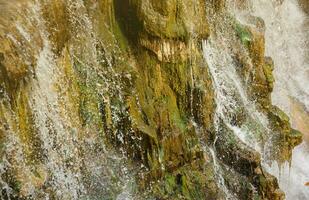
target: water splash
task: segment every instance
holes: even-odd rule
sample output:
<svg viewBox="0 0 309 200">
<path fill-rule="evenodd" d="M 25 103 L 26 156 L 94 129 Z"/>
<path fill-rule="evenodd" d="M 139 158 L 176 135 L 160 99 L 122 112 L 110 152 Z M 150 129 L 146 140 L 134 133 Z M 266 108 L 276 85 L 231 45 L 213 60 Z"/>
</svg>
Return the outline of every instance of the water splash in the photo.
<svg viewBox="0 0 309 200">
<path fill-rule="evenodd" d="M 262 0 L 256 1 L 247 1 L 246 10 L 240 10 L 233 8 L 238 19 L 245 23 L 244 16 L 253 15 L 260 17 L 265 21 L 266 29 L 265 35 L 266 43 L 266 55 L 273 58 L 275 65 L 274 75 L 276 80 L 272 97 L 273 104 L 277 105 L 287 113 L 294 122 L 298 116 L 293 116 L 293 101 L 297 101 L 304 105 L 305 112 L 308 112 L 309 106 L 309 82 L 308 39 L 309 33 L 308 24 L 308 17 L 301 9 L 297 0 L 286 0 L 282 1 L 270 0 Z M 279 178 L 280 187 L 285 191 L 287 199 L 304 199 L 309 198 L 309 191 L 305 184 L 309 179 L 309 167 L 308 146 L 305 142 L 294 149 L 291 164 L 287 163 L 280 167 L 275 162 L 271 165 L 270 172 Z M 302 128 L 296 126 L 292 123 L 293 128 Z"/>
<path fill-rule="evenodd" d="M 219 187 L 221 188 L 225 195 L 225 198 L 228 200 L 235 200 L 237 199 L 231 192 L 227 187 L 224 179 L 222 170 L 220 164 L 218 162 L 216 154 L 213 148 L 209 148 L 210 153 L 212 157 L 214 167 L 214 170 Z"/>
<path fill-rule="evenodd" d="M 95 82 L 90 78 L 95 74 L 100 76 L 105 87 L 110 84 L 115 84 L 105 78 L 105 74 L 99 71 L 101 57 L 96 50 L 97 40 L 93 32 L 92 23 L 87 14 L 83 1 L 67 1 L 72 24 L 79 34 L 63 54 L 56 54 L 53 44 L 50 40 L 50 34 L 47 30 L 47 24 L 44 19 L 42 8 L 44 2 L 35 1 L 28 4 L 27 11 L 35 27 L 35 34 L 39 36 L 42 42 L 42 47 L 34 46 L 37 53 L 35 66 L 32 73 L 33 79 L 28 82 L 30 86 L 25 88 L 25 93 L 30 94 L 25 103 L 31 111 L 33 123 L 33 135 L 38 138 L 40 144 L 35 153 L 38 158 L 35 164 L 28 162 L 29 158 L 25 158 L 26 146 L 21 140 L 23 135 L 15 124 L 19 124 L 18 119 L 13 110 L 4 110 L 10 104 L 1 102 L 1 114 L 5 113 L 5 126 L 1 121 L 0 130 L 6 133 L 4 152 L 0 167 L 0 185 L 2 189 L 2 198 L 9 199 L 15 196 L 14 192 L 18 191 L 22 197 L 33 199 L 102 199 L 102 195 L 114 199 L 120 193 L 128 199 L 135 198 L 130 194 L 133 189 L 128 183 L 134 179 L 133 172 L 126 161 L 126 157 L 106 148 L 101 133 L 89 124 L 83 128 L 77 108 L 72 109 L 71 95 L 76 95 L 70 85 L 63 85 L 63 83 L 71 83 L 64 69 L 65 65 L 72 67 L 74 59 L 83 65 L 86 76 L 85 87 L 91 87 Z M 17 35 L 11 34 L 11 39 L 17 46 L 22 47 L 19 37 L 28 42 L 32 42 L 32 35 L 24 24 L 16 22 Z M 10 188 L 8 183 L 3 178 L 11 172 L 16 178 L 16 188 Z M 103 97 L 102 91 L 107 91 L 100 87 L 98 93 Z M 99 103 L 94 105 L 99 114 Z M 101 116 L 96 117 L 100 120 Z"/>
<path fill-rule="evenodd" d="M 286 112 L 292 117 L 291 113 L 293 108 L 291 102 L 291 97 L 305 105 L 307 112 L 309 109 L 309 90 L 308 86 L 309 82 L 308 41 L 309 31 L 305 23 L 309 20 L 307 16 L 303 13 L 296 0 L 285 0 L 279 5 L 272 1 L 262 1 L 258 4 L 252 0 L 253 10 L 254 14 L 261 17 L 265 20 L 266 28 L 266 54 L 273 57 L 275 64 L 275 73 L 276 82 L 272 96 L 273 102 Z M 304 143 L 294 149 L 292 159 L 291 168 L 286 164 L 283 168 L 279 182 L 281 187 L 286 193 L 287 199 L 304 199 L 309 198 L 309 190 L 304 184 L 309 181 L 309 166 L 308 145 Z M 273 165 L 272 170 L 278 177 L 280 169 Z"/>
<path fill-rule="evenodd" d="M 263 135 L 262 131 L 269 132 L 267 119 L 263 114 L 257 111 L 254 102 L 251 102 L 248 98 L 241 80 L 236 71 L 237 66 L 232 58 L 233 53 L 229 51 L 228 42 L 225 43 L 223 38 L 216 38 L 212 37 L 206 43 L 205 41 L 203 46 L 204 56 L 207 62 L 211 75 L 212 75 L 215 89 L 216 99 L 215 126 L 218 132 L 221 119 L 226 126 L 233 130 L 240 140 L 259 152 L 262 153 L 262 145 L 263 143 L 260 137 L 266 137 L 268 134 Z M 236 125 L 235 118 L 240 113 L 246 113 L 245 119 L 240 127 Z M 252 123 L 260 128 L 252 129 Z"/>
<path fill-rule="evenodd" d="M 267 1 L 263 0 L 260 2 L 252 1 L 254 15 L 261 17 L 265 20 L 266 28 L 265 39 L 266 37 L 266 54 L 274 59 L 275 67 L 274 73 L 276 82 L 272 96 L 273 103 L 277 105 L 290 115 L 291 111 L 291 108 L 288 102 L 290 101 L 290 96 L 296 99 L 306 106 L 306 109 L 309 110 L 309 88 L 307 87 L 309 83 L 309 68 L 307 44 L 308 41 L 309 31 L 305 24 L 307 16 L 302 11 L 298 4 L 297 0 L 285 0 L 279 5 L 274 1 Z"/>
</svg>

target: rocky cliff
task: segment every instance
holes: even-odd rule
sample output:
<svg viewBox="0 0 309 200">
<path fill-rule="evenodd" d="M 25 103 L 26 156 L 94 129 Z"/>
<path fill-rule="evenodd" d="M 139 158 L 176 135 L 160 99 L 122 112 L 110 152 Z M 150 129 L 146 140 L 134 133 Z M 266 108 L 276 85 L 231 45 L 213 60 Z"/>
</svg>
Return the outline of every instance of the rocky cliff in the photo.
<svg viewBox="0 0 309 200">
<path fill-rule="evenodd" d="M 116 199 L 122 191 L 121 180 L 124 164 L 132 173 L 134 186 L 133 199 L 225 199 L 228 191 L 237 199 L 283 199 L 284 195 L 278 186 L 277 180 L 265 171 L 261 164 L 261 155 L 235 136 L 232 130 L 222 122 L 218 130 L 214 122 L 217 103 L 214 81 L 203 53 L 203 42 L 208 42 L 210 35 L 219 33 L 225 21 L 235 39 L 233 44 L 238 73 L 243 78 L 249 98 L 268 119 L 272 130 L 279 134 L 272 143 L 281 150 L 273 155 L 280 163 L 290 158 L 293 147 L 301 142 L 301 134 L 291 128 L 287 116 L 276 107 L 272 106 L 270 100 L 274 79 L 272 75 L 273 65 L 271 58 L 265 58 L 264 49 L 263 20 L 251 16 L 250 25 L 244 25 L 229 15 L 226 2 L 207 0 L 90 0 L 82 1 L 60 0 L 47 0 L 41 1 L 15 0 L 11 1 L 0 1 L 0 96 L 1 182 L 3 199 L 66 199 L 93 198 Z M 234 116 L 234 125 L 240 125 L 246 117 L 241 110 Z M 110 155 L 124 159 L 129 161 L 116 161 Z M 218 164 L 221 172 L 218 176 Z M 247 59 L 252 61 L 250 66 Z"/>
</svg>

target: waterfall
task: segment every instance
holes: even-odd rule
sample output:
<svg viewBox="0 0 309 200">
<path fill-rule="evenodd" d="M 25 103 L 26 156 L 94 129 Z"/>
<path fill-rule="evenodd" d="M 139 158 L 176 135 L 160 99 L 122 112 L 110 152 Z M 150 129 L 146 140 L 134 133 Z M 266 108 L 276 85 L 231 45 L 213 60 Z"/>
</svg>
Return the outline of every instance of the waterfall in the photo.
<svg viewBox="0 0 309 200">
<path fill-rule="evenodd" d="M 37 16 L 37 21 L 40 23 L 38 28 L 42 31 L 43 48 L 39 54 L 37 62 L 37 67 L 35 71 L 36 79 L 33 84 L 33 96 L 30 103 L 35 117 L 35 124 L 38 129 L 39 138 L 43 142 L 42 147 L 44 149 L 44 153 L 47 159 L 46 164 L 47 170 L 51 172 L 52 179 L 54 190 L 64 198 L 77 199 L 80 193 L 83 194 L 85 193 L 83 184 L 81 182 L 81 170 L 76 166 L 81 166 L 81 158 L 79 158 L 79 150 L 74 141 L 78 141 L 78 136 L 76 132 L 69 133 L 67 128 L 72 127 L 72 132 L 76 128 L 71 125 L 68 116 L 61 116 L 60 106 L 59 103 L 60 95 L 56 89 L 59 78 L 60 72 L 57 67 L 55 59 L 56 56 L 52 53 L 51 45 L 46 34 L 43 21 L 41 16 Z M 40 9 L 37 3 L 35 6 L 35 13 L 40 13 Z M 69 159 L 71 162 L 70 167 L 65 167 Z"/>
<path fill-rule="evenodd" d="M 266 26 L 266 54 L 270 56 L 274 59 L 275 67 L 274 73 L 276 82 L 272 96 L 273 102 L 289 114 L 292 124 L 295 128 L 302 128 L 297 126 L 295 122 L 299 116 L 299 113 L 293 116 L 293 105 L 292 101 L 297 101 L 304 105 L 304 110 L 308 116 L 309 106 L 309 57 L 308 40 L 309 36 L 308 21 L 308 16 L 301 9 L 297 0 L 286 0 L 279 4 L 275 1 L 259 0 L 261 1 L 251 1 L 253 14 L 264 19 Z M 292 158 L 291 169 L 287 164 L 283 167 L 281 176 L 279 180 L 281 188 L 286 192 L 287 199 L 305 199 L 309 198 L 309 189 L 304 184 L 309 181 L 309 150 L 308 143 L 305 142 L 294 149 Z M 276 166 L 273 166 L 273 171 L 278 177 L 279 170 Z M 304 134 L 308 134 L 308 130 L 304 129 Z"/>
<path fill-rule="evenodd" d="M 237 61 L 235 60 L 236 54 L 233 50 L 233 45 L 238 47 L 242 53 L 247 57 L 247 63 L 252 69 L 252 64 L 248 54 L 244 48 L 239 44 L 235 34 L 235 30 L 231 21 L 225 19 L 225 16 L 216 16 L 219 18 L 214 17 L 208 20 L 213 21 L 212 24 L 216 24 L 216 27 L 212 27 L 214 32 L 207 41 L 204 41 L 203 48 L 204 56 L 213 79 L 216 102 L 216 108 L 214 124 L 218 132 L 221 121 L 237 135 L 240 140 L 255 150 L 267 156 L 267 152 L 264 152 L 264 146 L 269 141 L 270 131 L 267 117 L 256 108 L 256 103 L 249 99 L 246 89 L 248 83 L 246 77 L 240 77 L 240 76 L 237 70 Z M 240 120 L 240 124 L 236 122 Z"/>
<path fill-rule="evenodd" d="M 280 163 L 290 157 L 290 149 L 301 139 L 296 130 L 293 136 L 285 115 L 275 106 L 270 105 L 270 93 L 273 87 L 272 64 L 266 56 L 272 57 L 275 64 L 275 83 L 272 102 L 290 115 L 294 129 L 309 130 L 309 80 L 308 29 L 309 19 L 296 0 L 197 0 L 156 1 L 104 0 L 0 0 L 0 199 L 36 199 L 41 200 L 114 199 L 118 200 L 161 199 L 249 199 L 279 197 L 285 196 L 277 185 L 276 176 L 288 199 L 309 199 L 309 190 L 305 184 L 309 182 L 309 145 L 308 141 L 295 148 L 290 162 Z M 264 33 L 266 41 L 266 55 L 264 55 Z"/>
<path fill-rule="evenodd" d="M 16 113 L 11 109 L 7 109 L 9 98 L 2 98 L 0 104 L 0 113 L 4 113 L 4 120 L 0 124 L 0 130 L 7 134 L 4 145 L 4 152 L 0 167 L 0 186 L 2 190 L 0 194 L 0 199 L 15 199 L 14 190 L 18 189 L 23 197 L 33 199 L 101 199 L 102 195 L 123 200 L 134 198 L 131 194 L 133 187 L 133 176 L 128 165 L 125 160 L 125 156 L 108 149 L 104 144 L 104 139 L 99 131 L 89 122 L 86 127 L 82 127 L 78 109 L 72 100 L 79 97 L 79 92 L 75 91 L 76 83 L 72 83 L 72 78 L 68 72 L 74 64 L 74 59 L 83 64 L 87 75 L 85 87 L 90 87 L 89 85 L 94 83 L 91 79 L 96 71 L 101 61 L 95 49 L 96 45 L 91 22 L 88 18 L 82 1 L 69 2 L 72 23 L 76 22 L 76 29 L 80 28 L 74 45 L 68 47 L 60 56 L 55 53 L 53 43 L 50 39 L 50 34 L 47 29 L 47 24 L 43 16 L 42 6 L 44 2 L 35 1 L 27 5 L 28 18 L 24 17 L 35 24 L 35 32 L 42 39 L 42 48 L 35 46 L 34 39 L 31 30 L 24 24 L 17 22 L 12 26 L 16 26 L 17 34 L 9 34 L 9 38 L 18 48 L 23 49 L 23 44 L 17 39 L 20 37 L 31 45 L 37 52 L 35 66 L 33 70 L 33 80 L 28 81 L 30 86 L 23 91 L 29 95 L 24 104 L 29 107 L 28 112 L 32 113 L 27 125 L 34 127 L 32 131 L 38 141 L 37 151 L 32 153 L 38 158 L 30 162 L 26 154 L 28 146 L 23 143 L 23 132 L 18 127 L 22 123 Z M 16 180 L 9 178 L 10 169 L 16 171 Z M 16 181 L 16 188 L 10 188 L 8 181 Z M 79 50 L 86 51 L 82 54 L 87 60 L 81 57 Z M 99 106 L 96 102 L 93 107 L 99 111 Z M 84 47 L 78 46 L 82 39 Z M 9 177 L 6 181 L 2 177 Z M 28 56 L 26 51 L 23 56 Z M 100 116 L 95 116 L 100 120 Z M 30 125 L 30 120 L 34 121 Z"/>
<path fill-rule="evenodd" d="M 287 113 L 291 119 L 292 125 L 295 129 L 300 129 L 307 135 L 309 130 L 304 127 L 309 126 L 305 124 L 309 122 L 305 120 L 300 121 L 301 115 L 305 115 L 305 119 L 307 119 L 309 108 L 309 61 L 308 39 L 309 35 L 308 22 L 308 16 L 302 10 L 297 0 L 286 0 L 282 1 L 272 0 L 261 0 L 257 1 L 247 1 L 246 10 L 238 10 L 238 8 L 232 7 L 236 16 L 242 23 L 246 23 L 245 17 L 249 15 L 260 17 L 264 20 L 266 28 L 265 34 L 266 46 L 266 55 L 273 58 L 275 66 L 274 74 L 275 78 L 274 90 L 272 94 L 272 100 L 273 104 L 277 105 Z M 306 141 L 294 149 L 291 164 L 287 163 L 280 167 L 275 163 L 268 169 L 271 173 L 277 176 L 279 180 L 280 187 L 285 191 L 287 199 L 305 199 L 309 198 L 309 189 L 304 184 L 309 181 L 309 165 L 308 144 Z M 302 105 L 299 112 L 295 107 L 295 102 Z"/>
<path fill-rule="evenodd" d="M 231 21 L 225 20 L 225 16 L 212 17 L 208 19 L 217 26 L 212 28 L 213 32 L 207 40 L 203 42 L 203 48 L 204 56 L 212 77 L 216 103 L 216 109 L 213 123 L 218 136 L 215 137 L 221 137 L 219 133 L 222 123 L 234 133 L 241 142 L 245 144 L 246 148 L 254 150 L 262 154 L 262 159 L 266 161 L 270 159 L 269 157 L 271 153 L 272 149 L 264 150 L 268 143 L 272 140 L 269 127 L 267 117 L 256 108 L 255 104 L 256 103 L 249 99 L 246 89 L 247 80 L 245 77 L 241 77 L 237 71 L 238 66 L 235 60 L 236 55 L 233 49 L 233 44 L 241 49 L 242 53 L 248 57 L 248 64 L 252 69 L 252 64 L 246 51 L 236 42 L 238 41 L 236 37 L 233 33 L 235 32 Z M 226 186 L 221 169 L 220 165 L 216 160 L 216 150 L 211 148 L 210 151 L 214 161 L 215 169 L 218 184 L 224 192 L 227 199 L 237 199 Z M 217 139 L 216 138 L 214 142 L 215 144 Z"/>
<path fill-rule="evenodd" d="M 309 31 L 307 25 L 308 16 L 303 12 L 298 4 L 297 0 L 286 0 L 281 3 L 274 0 L 271 1 L 261 0 L 259 1 L 251 1 L 253 15 L 263 18 L 265 22 L 266 28 L 265 36 L 266 42 L 266 55 L 273 58 L 276 66 L 274 72 L 276 82 L 272 96 L 273 103 L 282 108 L 286 113 L 291 114 L 290 98 L 294 98 L 300 102 L 309 110 L 309 88 L 307 87 L 309 83 L 309 73 L 308 50 L 308 37 Z"/>
<path fill-rule="evenodd" d="M 210 38 L 208 42 L 205 42 L 203 47 L 208 66 L 213 77 L 216 94 L 216 99 L 217 105 L 214 123 L 218 130 L 220 120 L 223 120 L 226 126 L 232 129 L 242 141 L 250 146 L 259 152 L 263 152 L 256 136 L 262 133 L 254 133 L 254 130 L 250 129 L 250 124 L 255 120 L 256 125 L 268 132 L 268 126 L 266 117 L 255 108 L 254 103 L 249 100 L 242 84 L 241 85 L 242 80 L 238 75 L 236 71 L 236 66 L 231 56 L 233 54 L 228 49 L 227 43 L 222 43 L 219 41 L 223 41 L 223 38 Z M 247 115 L 248 115 L 246 120 L 240 128 L 233 123 L 235 117 L 241 108 L 244 108 Z"/>
<path fill-rule="evenodd" d="M 217 182 L 219 186 L 222 190 L 224 194 L 226 199 L 231 200 L 235 200 L 237 199 L 231 192 L 227 187 L 224 179 L 221 167 L 217 160 L 217 157 L 215 152 L 213 148 L 209 148 L 209 150 L 211 154 L 213 161 L 214 169 L 216 176 Z"/>
<path fill-rule="evenodd" d="M 308 198 L 308 188 L 304 185 L 308 180 L 309 169 L 307 144 L 303 143 L 293 151 L 293 156 L 290 170 L 288 162 L 279 168 L 275 161 L 269 168 L 267 155 L 271 144 L 266 144 L 263 148 L 255 136 L 254 130 L 249 125 L 253 118 L 254 123 L 261 124 L 262 129 L 271 135 L 265 118 L 254 106 L 254 102 L 249 101 L 243 86 L 241 78 L 237 75 L 235 62 L 232 57 L 233 53 L 230 46 L 232 37 L 230 33 L 224 35 L 227 25 L 226 25 L 206 42 L 204 44 L 204 54 L 212 75 L 216 94 L 217 109 L 216 112 L 216 118 L 224 121 L 242 141 L 256 150 L 261 153 L 264 161 L 264 167 L 270 172 L 278 177 L 281 188 L 285 191 L 287 199 L 303 199 Z M 281 5 L 276 1 L 265 1 L 252 1 L 252 10 L 253 14 L 263 18 L 266 24 L 266 55 L 273 57 L 275 64 L 275 73 L 276 81 L 274 92 L 272 96 L 273 103 L 279 106 L 290 114 L 290 97 L 294 98 L 301 102 L 308 110 L 308 80 L 308 53 L 306 46 L 308 33 L 304 27 L 305 15 L 303 14 L 295 1 L 284 1 Z M 232 117 L 237 111 L 238 107 L 244 107 L 248 114 L 250 123 L 245 123 L 240 127 L 234 126 L 231 122 Z M 249 15 L 250 11 L 244 11 L 249 13 L 244 13 L 239 10 L 235 12 L 238 19 L 245 24 L 244 15 Z"/>
</svg>

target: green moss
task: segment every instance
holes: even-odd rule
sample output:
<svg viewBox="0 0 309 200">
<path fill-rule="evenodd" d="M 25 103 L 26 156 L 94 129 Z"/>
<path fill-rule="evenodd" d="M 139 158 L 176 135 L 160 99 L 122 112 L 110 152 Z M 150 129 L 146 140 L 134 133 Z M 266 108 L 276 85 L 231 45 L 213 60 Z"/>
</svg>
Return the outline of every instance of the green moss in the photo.
<svg viewBox="0 0 309 200">
<path fill-rule="evenodd" d="M 294 129 L 291 129 L 291 131 L 289 135 L 288 134 L 288 139 L 291 146 L 293 147 L 299 145 L 302 141 L 303 134 L 299 131 Z"/>
<path fill-rule="evenodd" d="M 179 127 L 179 129 L 182 133 L 186 132 L 187 128 L 187 119 L 183 117 L 179 116 L 179 114 L 177 113 L 173 113 L 172 118 L 173 122 L 178 129 Z"/>
<path fill-rule="evenodd" d="M 169 193 L 169 194 L 174 192 L 176 184 L 176 180 L 175 177 L 171 175 L 167 175 L 165 179 L 165 188 L 167 193 Z"/>
<path fill-rule="evenodd" d="M 119 48 L 125 52 L 127 51 L 129 47 L 129 43 L 122 31 L 120 27 L 118 22 L 113 25 L 113 32 L 115 36 L 118 43 Z"/>
<path fill-rule="evenodd" d="M 14 192 L 19 193 L 22 187 L 22 183 L 19 181 L 15 179 L 16 180 L 12 181 L 11 188 L 12 188 Z"/>
<path fill-rule="evenodd" d="M 280 109 L 276 106 L 272 106 L 270 111 L 269 113 L 269 117 L 270 121 L 274 127 L 279 128 L 283 130 L 289 130 L 290 128 L 289 117 Z"/>
<path fill-rule="evenodd" d="M 236 23 L 235 28 L 237 34 L 243 44 L 247 47 L 249 46 L 249 45 L 252 40 L 252 35 L 248 29 L 249 28 L 247 28 L 239 23 Z"/>
<path fill-rule="evenodd" d="M 190 188 L 189 184 L 191 184 L 187 181 L 187 177 L 185 176 L 181 176 L 181 193 L 188 199 L 192 198 L 191 197 L 191 195 L 195 195 L 193 194 L 191 194 L 189 190 L 189 186 Z"/>
<path fill-rule="evenodd" d="M 97 125 L 95 126 L 101 127 L 101 118 L 99 108 L 99 102 L 101 102 L 97 88 L 98 83 L 99 84 L 104 84 L 102 79 L 91 69 L 90 69 L 76 60 L 74 62 L 74 67 L 75 71 L 77 74 L 77 83 L 79 90 L 79 99 L 80 97 L 79 108 L 80 116 L 83 122 L 84 126 L 92 123 Z"/>
</svg>

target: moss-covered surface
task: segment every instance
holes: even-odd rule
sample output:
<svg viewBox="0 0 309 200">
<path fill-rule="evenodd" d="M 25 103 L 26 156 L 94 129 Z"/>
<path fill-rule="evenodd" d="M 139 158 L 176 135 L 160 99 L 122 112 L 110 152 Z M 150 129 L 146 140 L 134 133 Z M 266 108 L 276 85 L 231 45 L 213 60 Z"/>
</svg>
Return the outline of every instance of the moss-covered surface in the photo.
<svg viewBox="0 0 309 200">
<path fill-rule="evenodd" d="M 238 38 L 246 50 L 251 61 L 250 64 L 246 62 L 243 56 L 239 56 L 238 61 L 240 66 L 238 72 L 243 76 L 247 77 L 245 82 L 247 93 L 249 96 L 250 100 L 256 102 L 256 105 L 260 112 L 267 116 L 269 123 L 269 127 L 274 133 L 267 139 L 272 138 L 273 142 L 275 148 L 279 148 L 281 150 L 274 150 L 278 153 L 274 153 L 273 157 L 279 160 L 279 162 L 284 162 L 291 159 L 291 150 L 301 142 L 302 134 L 296 134 L 293 138 L 293 133 L 288 116 L 281 110 L 277 107 L 272 105 L 271 98 L 271 93 L 273 90 L 275 80 L 273 75 L 274 63 L 272 59 L 268 57 L 265 57 L 265 25 L 262 19 L 257 17 L 249 16 L 246 22 L 251 25 L 244 26 L 235 21 L 235 28 Z"/>
<path fill-rule="evenodd" d="M 248 28 L 239 23 L 238 22 L 235 26 L 235 31 L 236 29 L 237 34 L 241 41 L 245 46 L 249 47 L 249 45 L 252 40 L 252 35 Z"/>
<path fill-rule="evenodd" d="M 141 193 L 146 193 L 157 199 L 222 199 L 224 195 L 217 182 L 213 162 L 202 148 L 202 144 L 212 144 L 214 139 L 213 119 L 215 110 L 214 92 L 207 65 L 204 60 L 201 45 L 203 40 L 207 40 L 210 31 L 206 16 L 205 1 L 159 0 L 87 0 L 77 6 L 71 2 L 62 0 L 51 1 L 44 0 L 39 10 L 35 10 L 42 24 L 37 21 L 25 22 L 24 30 L 33 33 L 30 39 L 37 42 L 31 43 L 16 28 L 0 30 L 0 143 L 4 144 L 7 139 L 6 135 L 13 131 L 23 145 L 21 149 L 26 158 L 25 166 L 31 168 L 31 174 L 27 177 L 20 167 L 12 167 L 7 173 L 1 174 L 1 178 L 9 183 L 18 197 L 22 198 L 27 196 L 30 190 L 26 187 L 29 182 L 39 189 L 45 190 L 54 197 L 53 191 L 48 191 L 48 172 L 41 166 L 44 162 L 44 150 L 38 137 L 35 111 L 32 109 L 34 86 L 37 82 L 36 67 L 38 56 L 47 41 L 51 48 L 52 60 L 55 65 L 54 73 L 56 80 L 51 91 L 57 94 L 57 116 L 66 120 L 65 131 L 70 134 L 77 135 L 78 144 L 87 145 L 87 138 L 95 138 L 97 143 L 104 143 L 108 149 L 114 149 L 128 158 L 135 164 L 145 167 L 135 175 Z M 252 98 L 261 97 L 260 105 L 268 113 L 274 127 L 283 133 L 289 147 L 286 153 L 290 153 L 293 146 L 300 142 L 300 134 L 290 128 L 288 120 L 281 112 L 270 105 L 270 93 L 273 86 L 272 63 L 264 59 L 263 35 L 254 29 L 236 24 L 236 33 L 243 44 L 249 51 L 256 69 L 242 73 L 251 75 L 253 85 L 249 89 Z M 263 180 L 270 177 L 260 173 L 260 158 L 227 132 L 223 133 L 224 137 L 217 141 L 220 162 L 231 167 L 243 180 L 251 183 L 241 185 L 238 193 L 240 197 L 271 199 L 278 187 L 275 181 Z M 11 40 L 4 37 L 8 32 L 14 35 L 20 44 L 24 44 L 26 53 L 20 52 L 21 48 Z M 114 199 L 121 189 L 118 185 L 108 191 L 106 199 Z M 77 156 L 88 158 L 87 146 L 79 146 Z M 0 22 L 4 24 L 15 23 L 14 17 L 8 19 L 0 13 Z M 214 9 L 219 13 L 224 6 L 224 1 L 217 1 Z M 83 168 L 88 163 L 81 163 L 81 170 L 85 175 L 92 174 Z M 18 166 L 13 154 L 8 161 Z M 0 145 L 0 154 L 4 154 L 6 145 Z M 116 186 L 119 177 L 110 175 Z M 226 181 L 236 177 L 231 174 L 226 174 Z M 54 133 L 52 122 L 46 125 Z M 257 188 L 257 193 L 253 192 L 252 186 Z M 16 19 L 23 18 L 15 13 Z M 246 116 L 239 116 L 238 122 Z"/>
</svg>

